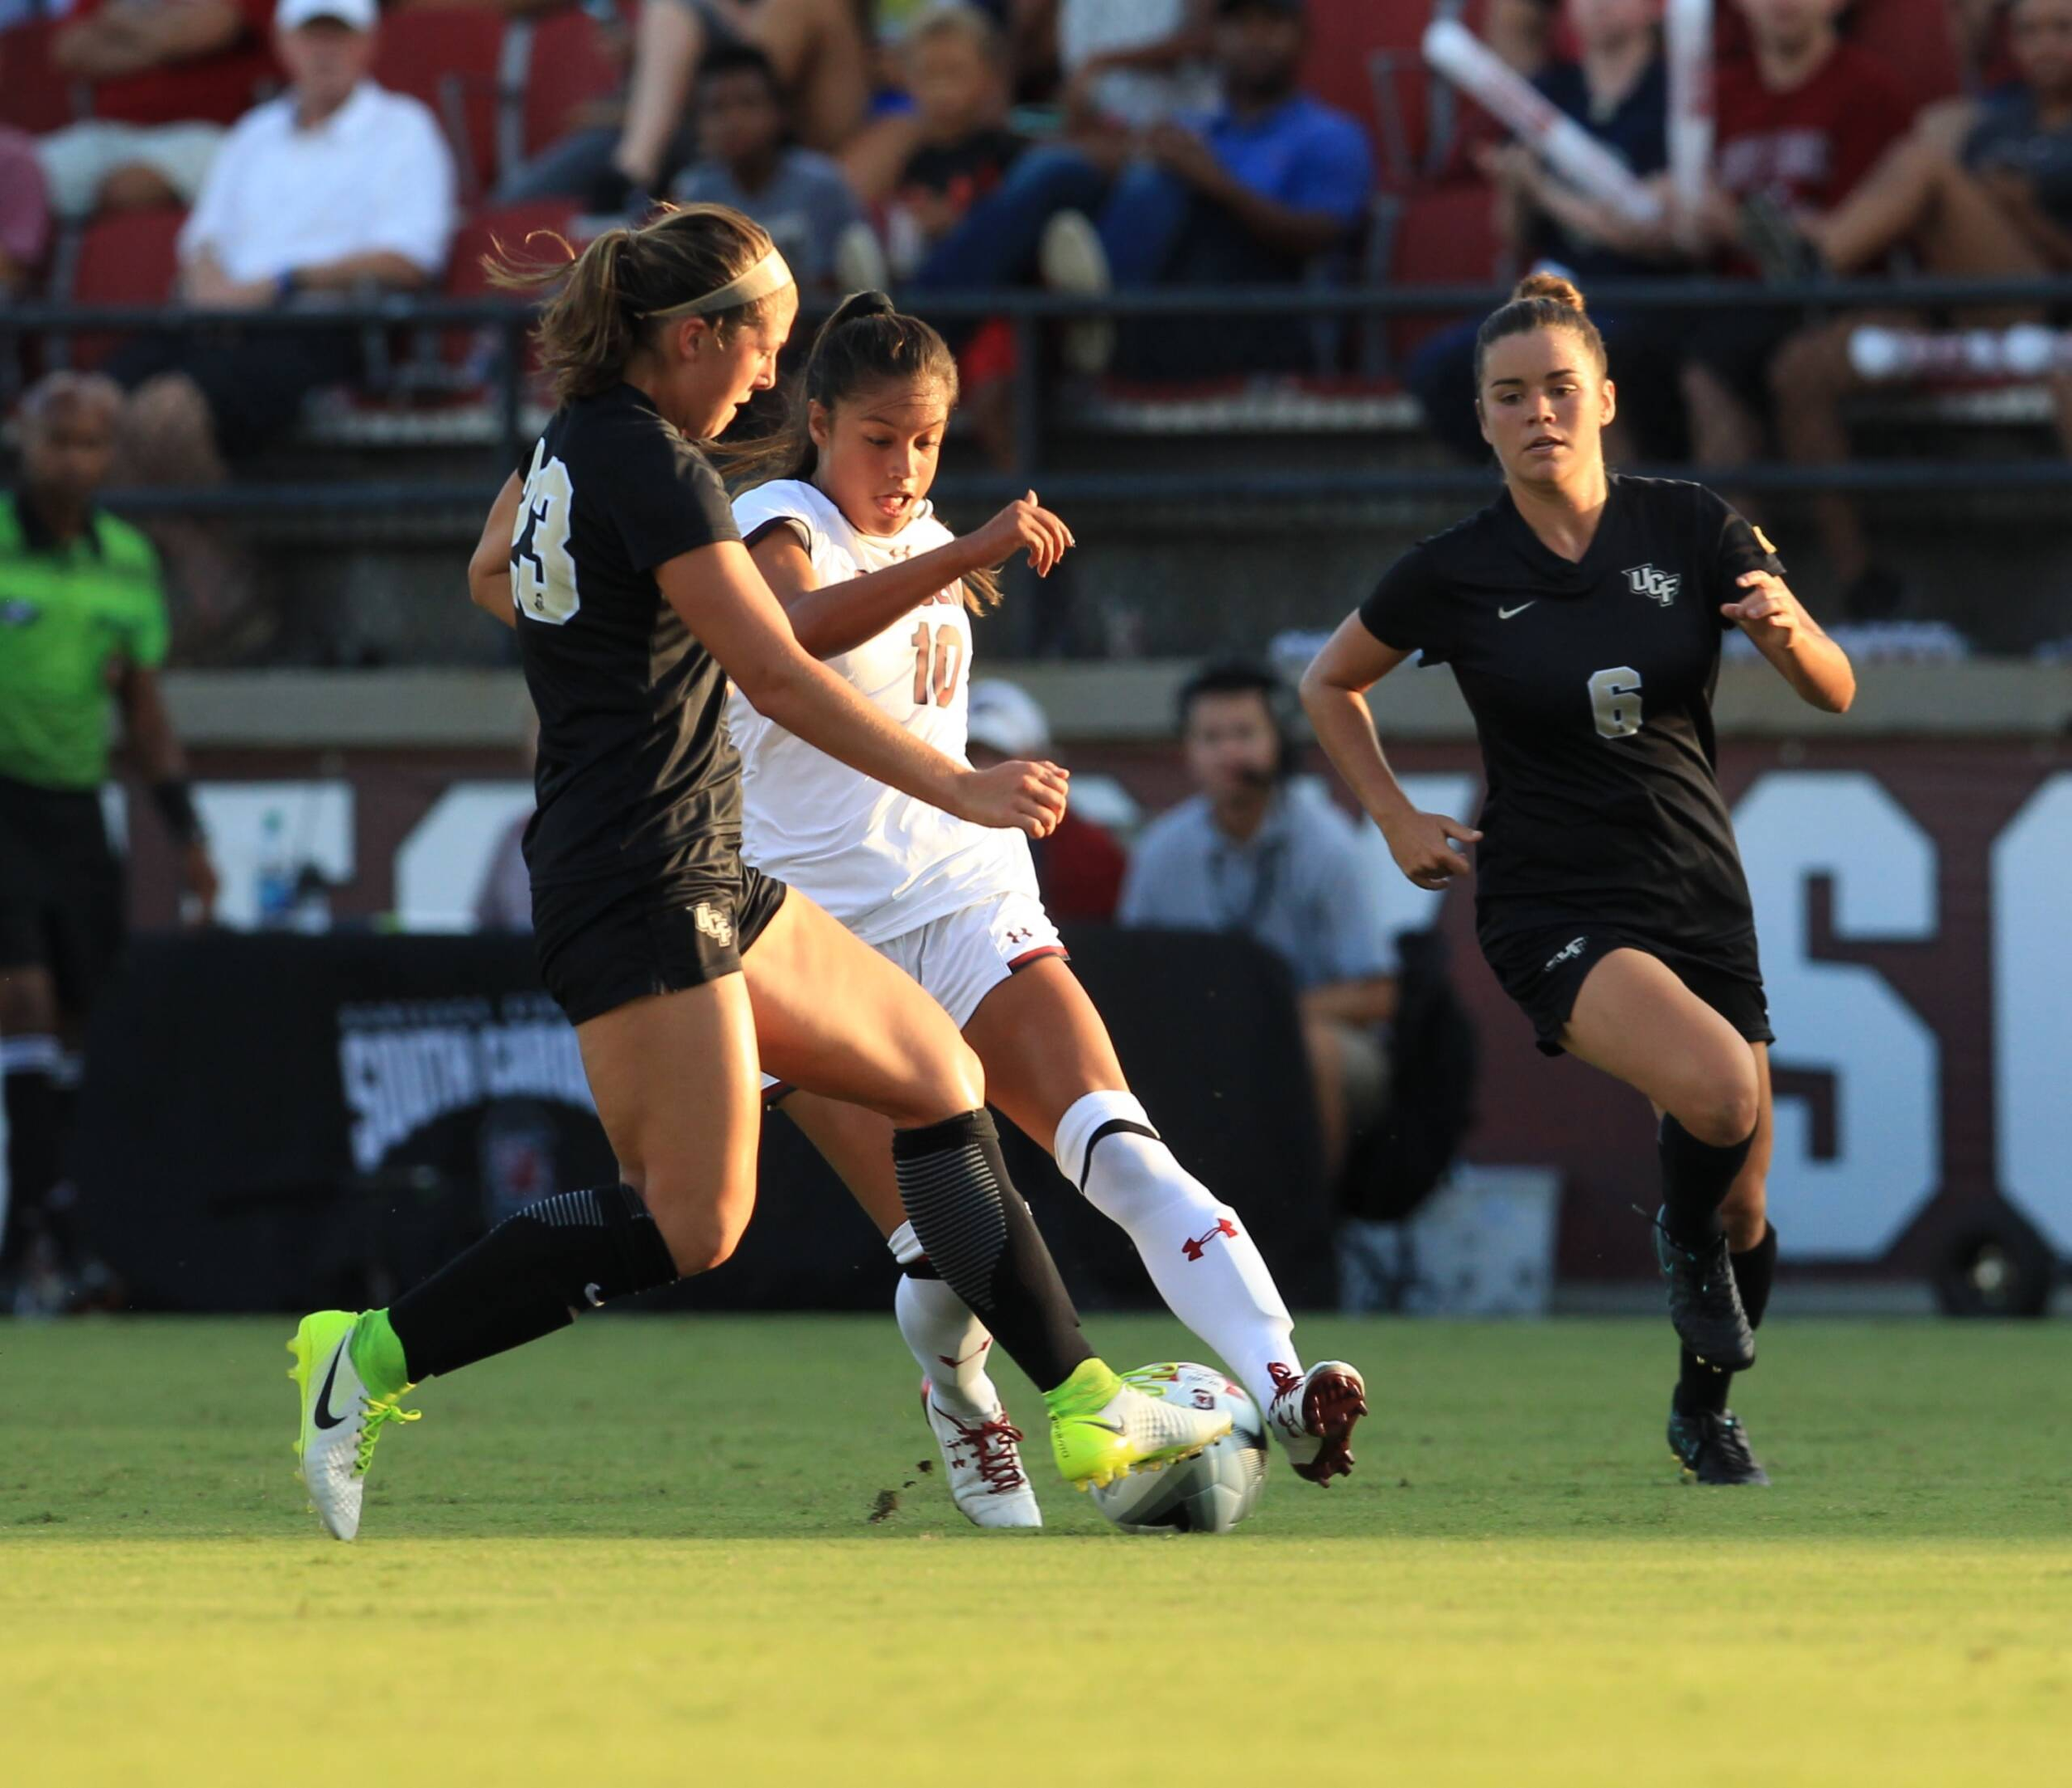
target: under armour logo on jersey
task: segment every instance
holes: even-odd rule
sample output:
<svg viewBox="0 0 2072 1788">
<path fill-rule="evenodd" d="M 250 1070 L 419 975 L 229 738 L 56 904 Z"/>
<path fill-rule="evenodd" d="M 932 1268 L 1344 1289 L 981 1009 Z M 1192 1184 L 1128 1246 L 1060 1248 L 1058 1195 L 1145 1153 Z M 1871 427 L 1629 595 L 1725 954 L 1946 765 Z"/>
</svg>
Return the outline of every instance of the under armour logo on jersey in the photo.
<svg viewBox="0 0 2072 1788">
<path fill-rule="evenodd" d="M 1032 942 L 1034 933 L 1027 929 L 1016 928 L 1005 932 L 1003 941 L 1010 946 Z"/>
<path fill-rule="evenodd" d="M 693 910 L 694 920 L 698 930 L 722 949 L 729 947 L 733 941 L 734 930 L 732 920 L 726 912 L 705 902 L 699 902 Z"/>
<path fill-rule="evenodd" d="M 1587 938 L 1579 936 L 1573 940 L 1550 959 L 1544 966 L 1543 972 L 1550 971 L 1564 962 L 1579 958 L 1586 948 Z"/>
<path fill-rule="evenodd" d="M 1237 1226 L 1230 1218 L 1222 1218 L 1199 1238 L 1190 1237 L 1183 1242 L 1183 1254 L 1190 1262 L 1204 1258 L 1207 1245 L 1220 1236 L 1234 1239 L 1240 1234 Z"/>
<path fill-rule="evenodd" d="M 34 623 L 41 618 L 41 608 L 36 604 L 22 598 L 0 601 L 0 627 L 12 628 L 26 627 Z"/>
<path fill-rule="evenodd" d="M 1624 575 L 1634 594 L 1647 596 L 1665 608 L 1673 603 L 1680 589 L 1680 575 L 1665 573 L 1651 564 L 1626 570 Z"/>
</svg>

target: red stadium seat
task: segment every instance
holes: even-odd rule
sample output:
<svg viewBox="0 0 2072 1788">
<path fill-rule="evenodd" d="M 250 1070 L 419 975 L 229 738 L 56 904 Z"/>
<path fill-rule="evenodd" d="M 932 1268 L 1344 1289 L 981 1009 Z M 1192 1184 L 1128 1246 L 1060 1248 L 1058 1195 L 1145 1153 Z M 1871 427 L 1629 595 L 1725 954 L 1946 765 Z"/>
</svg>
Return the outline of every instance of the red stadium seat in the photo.
<svg viewBox="0 0 2072 1788">
<path fill-rule="evenodd" d="M 476 300 L 492 296 L 509 297 L 514 304 L 524 301 L 523 295 L 509 293 L 493 284 L 483 263 L 485 256 L 499 252 L 515 259 L 551 261 L 560 255 L 559 245 L 548 242 L 527 243 L 528 235 L 542 230 L 565 235 L 574 219 L 575 202 L 566 198 L 551 198 L 487 209 L 466 222 L 455 235 L 444 293 L 454 300 Z M 443 358 L 456 366 L 479 360 L 493 364 L 495 345 L 492 332 L 461 329 L 447 331 Z M 529 372 L 537 363 L 529 346 L 526 360 Z"/>
<path fill-rule="evenodd" d="M 521 136 L 524 155 L 531 157 L 578 127 L 582 108 L 613 95 L 621 84 L 623 67 L 611 52 L 605 32 L 587 12 L 570 9 L 540 19 L 533 25 L 524 79 Z"/>
<path fill-rule="evenodd" d="M 50 61 L 50 43 L 59 23 L 37 20 L 0 33 L 0 123 L 35 135 L 46 134 L 73 122 L 77 115 L 74 84 L 65 80 Z"/>
<path fill-rule="evenodd" d="M 1494 228 L 1493 194 L 1486 185 L 1459 184 L 1411 195 L 1405 200 L 1393 231 L 1387 272 L 1387 282 L 1393 286 L 1490 284 L 1501 278 L 1503 246 Z M 1390 349 L 1397 364 L 1423 341 L 1457 320 L 1444 316 L 1408 315 L 1395 320 L 1390 333 Z"/>
<path fill-rule="evenodd" d="M 1411 183 L 1421 166 L 1429 107 L 1429 79 L 1418 46 L 1434 12 L 1432 0 L 1313 0 L 1309 10 L 1310 42 L 1303 74 L 1304 84 L 1315 96 L 1359 119 L 1375 142 L 1382 185 L 1399 187 Z"/>
<path fill-rule="evenodd" d="M 171 299 L 177 274 L 177 236 L 187 214 L 181 209 L 167 208 L 112 214 L 89 223 L 81 235 L 65 291 L 53 295 L 79 305 L 162 305 Z M 97 331 L 70 337 L 69 363 L 77 369 L 91 369 L 104 361 L 123 338 Z"/>
<path fill-rule="evenodd" d="M 507 25 L 500 12 L 472 7 L 417 7 L 391 14 L 383 21 L 373 73 L 381 85 L 418 99 L 432 109 L 449 137 L 459 165 L 462 202 L 470 203 L 493 182 L 499 169 L 499 109 L 507 92 L 502 65 Z"/>
</svg>

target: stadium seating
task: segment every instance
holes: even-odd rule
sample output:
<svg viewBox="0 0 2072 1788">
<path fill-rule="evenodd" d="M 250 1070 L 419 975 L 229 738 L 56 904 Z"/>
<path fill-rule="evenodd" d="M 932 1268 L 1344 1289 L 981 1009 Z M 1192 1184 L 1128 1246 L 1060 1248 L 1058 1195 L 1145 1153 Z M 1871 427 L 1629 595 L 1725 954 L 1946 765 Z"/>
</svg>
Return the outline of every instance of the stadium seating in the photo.
<svg viewBox="0 0 2072 1788">
<path fill-rule="evenodd" d="M 1507 270 L 1500 266 L 1503 251 L 1494 226 L 1492 195 L 1486 184 L 1453 184 L 1407 195 L 1397 212 L 1382 275 L 1387 283 L 1401 286 L 1487 285 L 1499 280 Z M 1421 342 L 1446 326 L 1450 320 L 1444 316 L 1412 315 L 1394 319 L 1389 329 L 1390 354 L 1397 365 Z"/>
<path fill-rule="evenodd" d="M 483 263 L 484 257 L 498 252 L 518 259 L 554 259 L 557 245 L 542 242 L 527 245 L 527 237 L 538 230 L 566 233 L 573 221 L 574 205 L 565 199 L 546 199 L 522 204 L 486 208 L 463 225 L 454 241 L 444 295 L 455 300 L 475 300 L 508 295 L 492 283 Z M 494 364 L 495 344 L 478 330 L 447 330 L 443 357 L 451 364 Z M 528 354 L 528 372 L 535 363 Z"/>
<path fill-rule="evenodd" d="M 1422 168 L 1430 110 L 1430 84 L 1418 46 L 1434 12 L 1432 0 L 1337 0 L 1310 7 L 1310 42 L 1303 74 L 1304 84 L 1320 99 L 1359 119 L 1374 140 L 1380 177 L 1385 185 L 1400 188 L 1413 184 Z"/>
<path fill-rule="evenodd" d="M 81 305 L 159 305 L 171 299 L 177 272 L 177 238 L 186 213 L 175 208 L 115 213 L 88 223 L 67 251 L 60 253 L 55 296 Z M 65 352 L 70 366 L 89 370 L 104 361 L 123 338 L 102 331 L 71 334 Z"/>
<path fill-rule="evenodd" d="M 464 204 L 472 204 L 493 185 L 501 166 L 516 150 L 515 140 L 502 120 L 514 115 L 522 68 L 513 69 L 512 47 L 522 55 L 523 41 L 507 31 L 502 14 L 488 7 L 418 7 L 391 15 L 383 23 L 373 74 L 382 85 L 418 99 L 434 110 L 453 146 L 459 169 L 459 190 Z"/>
<path fill-rule="evenodd" d="M 621 70 L 608 48 L 604 33 L 588 12 L 571 10 L 555 13 L 517 29 L 524 32 L 525 46 L 520 138 L 525 156 L 536 155 L 575 127 L 579 111 L 588 103 L 610 97 L 620 84 Z"/>
<path fill-rule="evenodd" d="M 0 123 L 37 135 L 62 127 L 79 115 L 75 87 L 65 80 L 50 61 L 50 42 L 58 26 L 55 22 L 39 20 L 23 24 L 0 34 Z"/>
</svg>

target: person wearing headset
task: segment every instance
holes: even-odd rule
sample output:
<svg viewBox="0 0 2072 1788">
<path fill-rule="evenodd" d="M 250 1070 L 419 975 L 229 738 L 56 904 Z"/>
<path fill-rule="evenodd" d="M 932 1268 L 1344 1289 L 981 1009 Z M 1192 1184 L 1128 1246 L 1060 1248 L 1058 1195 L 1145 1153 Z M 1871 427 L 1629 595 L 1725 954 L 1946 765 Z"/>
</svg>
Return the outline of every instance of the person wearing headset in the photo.
<svg viewBox="0 0 2072 1788">
<path fill-rule="evenodd" d="M 1177 716 L 1188 771 L 1199 792 L 1154 820 L 1138 839 L 1125 878 L 1117 919 L 1123 925 L 1245 933 L 1286 961 L 1296 986 L 1315 1090 L 1328 1184 L 1337 1186 L 1353 1143 L 1382 1116 L 1388 1087 L 1386 1027 L 1394 1017 L 1398 993 L 1397 954 L 1365 876 L 1355 828 L 1318 788 L 1292 781 L 1299 752 L 1290 730 L 1288 691 L 1267 670 L 1238 661 L 1204 668 L 1180 689 Z"/>
</svg>

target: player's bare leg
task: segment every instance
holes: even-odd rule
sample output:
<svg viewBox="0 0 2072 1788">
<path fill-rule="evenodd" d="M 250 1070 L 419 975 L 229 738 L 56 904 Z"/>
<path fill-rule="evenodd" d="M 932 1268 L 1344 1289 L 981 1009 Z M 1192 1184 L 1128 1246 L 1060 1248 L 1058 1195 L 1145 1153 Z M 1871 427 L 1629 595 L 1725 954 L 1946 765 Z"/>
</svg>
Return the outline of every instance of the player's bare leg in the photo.
<svg viewBox="0 0 2072 1788">
<path fill-rule="evenodd" d="M 334 1538 L 355 1537 L 373 1448 L 387 1423 L 415 1419 L 397 1406 L 411 1384 L 537 1339 L 574 1321 L 577 1312 L 718 1265 L 729 1256 L 752 1211 L 761 1108 L 752 1017 L 742 976 L 730 973 L 701 986 L 633 1002 L 579 1025 L 576 1035 L 599 1115 L 619 1162 L 619 1183 L 548 1197 L 518 1212 L 383 1311 L 316 1313 L 304 1320 L 290 1347 L 303 1409 L 297 1450 L 313 1504 Z M 699 1063 L 699 1074 L 684 1074 L 684 1062 Z"/>
<path fill-rule="evenodd" d="M 1767 1158 L 1770 1106 L 1767 1050 L 1747 1041 L 1659 960 L 1637 949 L 1607 954 L 1584 982 L 1562 1040 L 1565 1049 L 1642 1092 L 1661 1115 L 1664 1205 L 1657 1219 L 1658 1251 L 1669 1285 L 1671 1315 L 1690 1367 L 1671 1417 L 1672 1443 L 1688 1468 L 1705 1440 L 1746 1454 L 1745 1442 L 1724 1409 L 1724 1380 L 1754 1363 L 1753 1326 L 1736 1268 L 1747 1267 L 1759 1307 L 1767 1301 L 1776 1242 L 1763 1221 L 1761 1189 Z M 1764 1482 L 1752 1459 L 1745 1462 L 1754 1473 L 1713 1481 Z M 1680 1416 L 1693 1430 L 1689 1449 L 1677 1441 Z M 1707 1408 L 1716 1385 L 1719 1410 Z M 1750 1243 L 1735 1259 L 1735 1241 Z M 1732 1230 L 1725 1212 L 1733 1199 Z"/>
<path fill-rule="evenodd" d="M 1684 1473 L 1701 1484 L 1767 1484 L 1767 1475 L 1751 1452 L 1745 1430 L 1727 1402 L 1733 1373 L 1711 1367 L 1685 1348 L 1680 1353 L 1679 1377 L 1670 1416 L 1669 1444 Z M 1767 1045 L 1753 1044 L 1753 1052 L 1760 1086 L 1760 1113 L 1748 1157 L 1719 1209 L 1736 1283 L 1752 1331 L 1760 1329 L 1769 1302 L 1777 1256 L 1777 1235 L 1767 1216 L 1767 1175 L 1773 1148 L 1774 1117 Z"/>
<path fill-rule="evenodd" d="M 1138 1464 L 1156 1464 L 1197 1451 L 1229 1429 L 1227 1416 L 1204 1422 L 1132 1391 L 1091 1353 L 1055 1266 L 1000 1156 L 978 1062 L 940 1007 L 905 974 L 795 892 L 747 959 L 747 976 L 767 1069 L 784 1081 L 876 1111 L 895 1125 L 893 1151 L 902 1206 L 928 1258 L 1042 1391 L 1050 1411 L 1052 1445 L 1063 1473 L 1074 1483 L 1102 1482 Z"/>
</svg>

